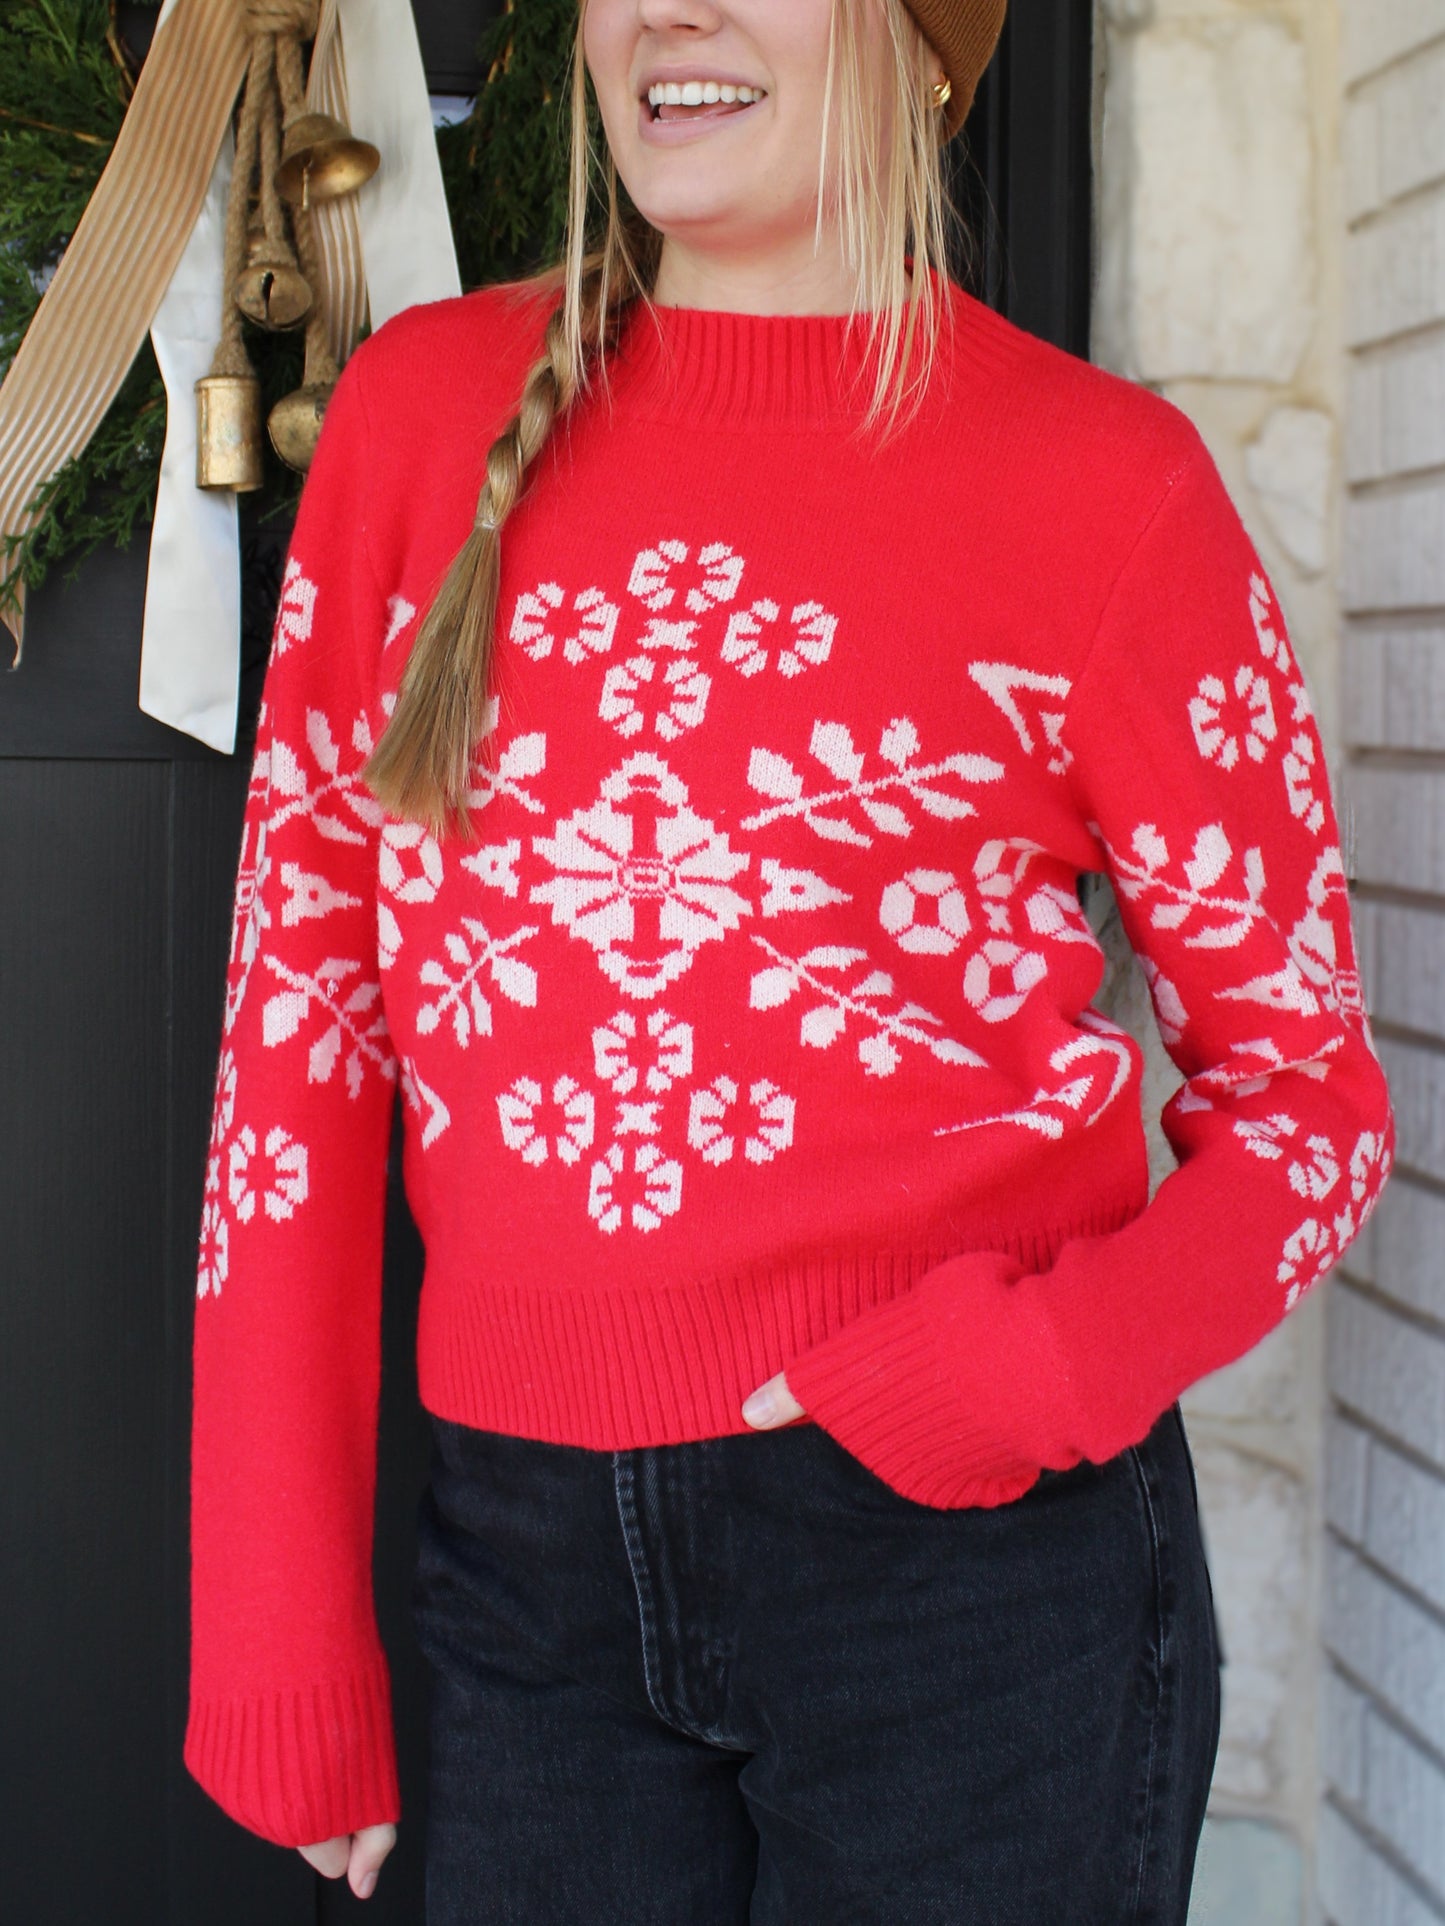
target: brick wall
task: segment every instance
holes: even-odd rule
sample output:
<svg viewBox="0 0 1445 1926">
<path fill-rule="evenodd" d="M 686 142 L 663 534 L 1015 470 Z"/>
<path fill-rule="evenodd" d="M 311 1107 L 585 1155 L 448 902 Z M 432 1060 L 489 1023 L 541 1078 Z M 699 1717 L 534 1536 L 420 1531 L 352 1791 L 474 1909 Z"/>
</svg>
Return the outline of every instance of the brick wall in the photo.
<svg viewBox="0 0 1445 1926">
<path fill-rule="evenodd" d="M 1348 377 L 1342 546 L 1344 795 L 1357 875 L 1356 913 L 1370 1006 L 1400 1125 L 1397 1172 L 1368 1230 L 1336 1273 L 1328 1304 L 1324 1750 L 1326 1802 L 1317 1840 L 1321 1915 L 1335 1926 L 1438 1926 L 1445 1921 L 1445 0 L 1342 0 L 1345 340 Z"/>
</svg>

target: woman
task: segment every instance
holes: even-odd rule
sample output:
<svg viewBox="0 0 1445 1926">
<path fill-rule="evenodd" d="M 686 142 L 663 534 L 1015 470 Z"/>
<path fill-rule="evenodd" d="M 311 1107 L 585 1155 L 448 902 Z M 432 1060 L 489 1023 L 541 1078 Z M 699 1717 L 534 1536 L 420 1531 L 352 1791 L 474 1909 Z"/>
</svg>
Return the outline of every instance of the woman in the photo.
<svg viewBox="0 0 1445 1926">
<path fill-rule="evenodd" d="M 355 353 L 332 399 L 288 559 L 246 819 L 213 1126 L 196 1329 L 190 1769 L 229 1813 L 367 1895 L 393 1840 L 400 1807 L 370 1577 L 385 1156 L 392 1101 L 404 1103 L 406 1191 L 427 1248 L 417 1366 L 436 1441 L 413 1601 L 434 1678 L 427 1916 L 438 1921 L 1182 1921 L 1218 1733 L 1218 1650 L 1178 1394 L 1274 1327 L 1358 1232 L 1389 1170 L 1393 1119 L 1360 997 L 1343 867 L 1318 733 L 1269 583 L 1199 437 L 1171 405 L 1023 336 L 947 280 L 938 146 L 960 123 L 1001 24 L 1001 0 L 586 0 L 577 24 L 570 243 L 558 273 L 400 314 Z M 1164 1117 L 1180 1167 L 1148 1201 L 1137 1046 L 1090 1006 L 1103 966 L 1076 884 L 1108 873 L 1182 1082 Z M 606 235 L 588 255 L 587 81 L 605 128 Z"/>
</svg>

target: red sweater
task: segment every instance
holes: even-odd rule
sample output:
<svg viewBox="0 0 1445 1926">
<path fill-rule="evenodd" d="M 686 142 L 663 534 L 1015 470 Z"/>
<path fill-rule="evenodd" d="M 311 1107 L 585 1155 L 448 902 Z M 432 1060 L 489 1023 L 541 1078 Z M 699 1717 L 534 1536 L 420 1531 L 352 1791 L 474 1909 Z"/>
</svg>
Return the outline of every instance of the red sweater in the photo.
<svg viewBox="0 0 1445 1926">
<path fill-rule="evenodd" d="M 610 379 L 550 440 L 502 537 L 497 727 L 471 796 L 475 840 L 434 838 L 381 810 L 356 776 L 388 713 L 419 615 L 473 521 L 487 447 L 514 407 L 550 301 L 492 289 L 399 314 L 353 355 L 332 398 L 291 545 L 246 810 L 202 1229 L 195 1338 L 192 1676 L 186 1764 L 229 1814 L 274 1842 L 302 1844 L 399 1816 L 386 1667 L 371 1592 L 384 1180 L 392 1103 L 404 1102 L 406 1192 L 426 1248 L 417 1360 L 424 1405 L 470 1425 L 606 1450 L 746 1432 L 742 1399 L 780 1369 L 812 1418 L 903 1496 L 934 1507 L 995 1506 L 1023 1494 L 1044 1468 L 1104 1459 L 1141 1438 L 1179 1392 L 1261 1340 L 1357 1234 L 1389 1170 L 1393 1119 L 1361 999 L 1336 819 L 1310 701 L 1266 575 L 1197 433 L 1171 404 L 1031 339 L 956 289 L 931 408 L 881 453 L 854 438 L 862 323 L 674 309 L 632 316 Z M 1137 1045 L 1091 1007 L 1103 964 L 1075 888 L 1086 871 L 1110 874 L 1181 1083 L 1163 1117 L 1179 1165 L 1149 1202 Z"/>
</svg>

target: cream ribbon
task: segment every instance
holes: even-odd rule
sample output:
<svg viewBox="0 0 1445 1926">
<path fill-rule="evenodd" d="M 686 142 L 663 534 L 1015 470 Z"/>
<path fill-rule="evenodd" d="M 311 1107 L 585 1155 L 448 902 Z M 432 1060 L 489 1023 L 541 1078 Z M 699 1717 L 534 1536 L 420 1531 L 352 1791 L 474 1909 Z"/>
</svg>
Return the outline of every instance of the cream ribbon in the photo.
<svg viewBox="0 0 1445 1926">
<path fill-rule="evenodd" d="M 357 124 L 383 154 L 383 166 L 356 196 L 373 330 L 406 307 L 460 294 L 460 280 L 422 60 L 409 0 L 345 0 L 339 15 L 345 54 L 346 85 Z"/>
</svg>

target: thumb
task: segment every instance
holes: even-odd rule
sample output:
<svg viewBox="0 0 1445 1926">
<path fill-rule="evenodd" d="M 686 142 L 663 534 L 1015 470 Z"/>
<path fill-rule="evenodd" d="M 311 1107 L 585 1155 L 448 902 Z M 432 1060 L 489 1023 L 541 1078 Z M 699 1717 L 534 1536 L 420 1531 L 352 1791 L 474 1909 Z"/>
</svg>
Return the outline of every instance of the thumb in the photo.
<svg viewBox="0 0 1445 1926">
<path fill-rule="evenodd" d="M 396 1842 L 397 1830 L 394 1824 L 387 1823 L 359 1829 L 355 1834 L 342 1835 L 298 1849 L 306 1862 L 328 1879 L 337 1879 L 346 1875 L 354 1893 L 361 1898 L 369 1897 L 375 1886 L 380 1867 Z"/>
<path fill-rule="evenodd" d="M 347 1869 L 350 1885 L 358 1898 L 368 1898 L 375 1887 L 381 1865 L 396 1843 L 397 1829 L 392 1822 L 363 1828 L 352 1835 L 349 1865 Z"/>
</svg>

